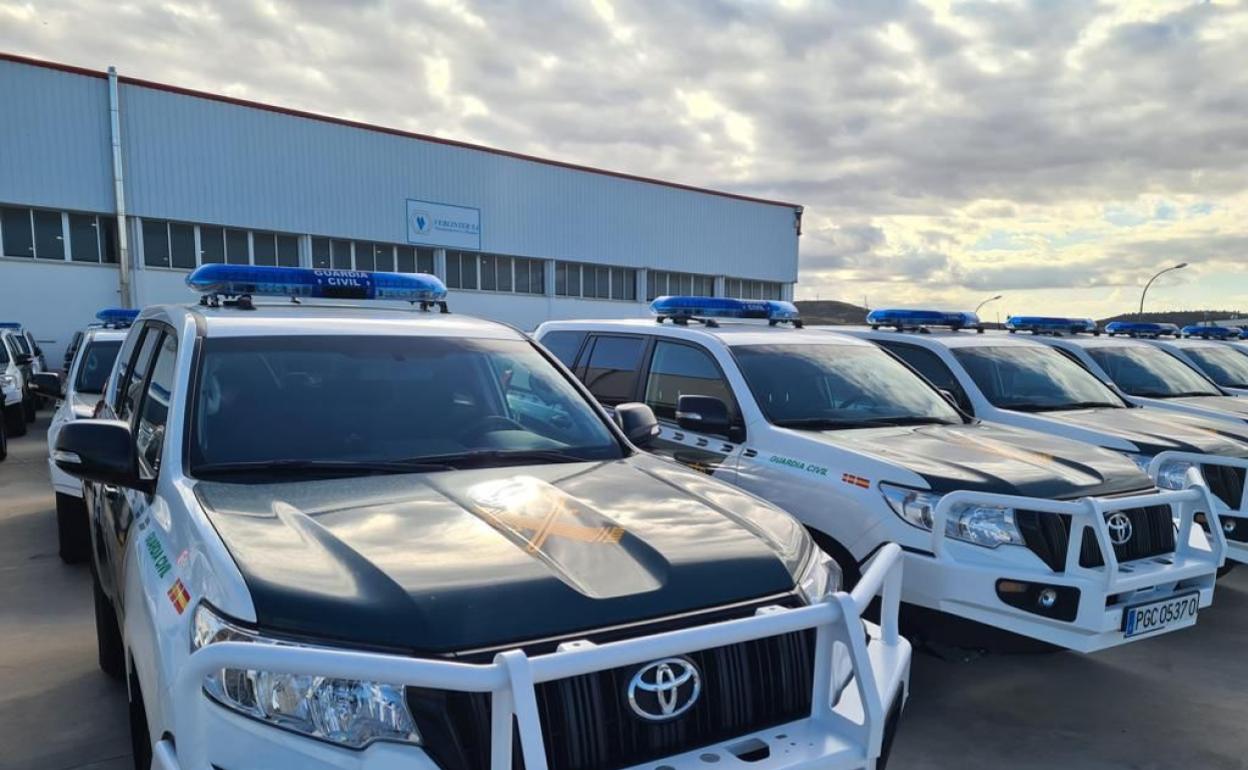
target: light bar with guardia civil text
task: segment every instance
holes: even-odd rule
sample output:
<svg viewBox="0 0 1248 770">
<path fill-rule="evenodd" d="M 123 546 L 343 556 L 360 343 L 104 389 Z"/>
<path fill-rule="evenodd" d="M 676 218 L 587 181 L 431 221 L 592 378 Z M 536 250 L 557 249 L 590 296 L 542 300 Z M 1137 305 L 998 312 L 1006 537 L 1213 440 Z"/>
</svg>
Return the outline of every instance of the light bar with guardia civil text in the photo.
<svg viewBox="0 0 1248 770">
<path fill-rule="evenodd" d="M 1177 325 L 1169 323 L 1135 322 L 1127 321 L 1114 321 L 1106 325 L 1105 332 L 1111 336 L 1145 337 L 1152 338 L 1167 336 L 1179 337 L 1181 333 Z"/>
<path fill-rule="evenodd" d="M 1213 325 L 1209 326 L 1195 324 L 1182 327 L 1183 337 L 1218 340 L 1240 339 L 1243 331 L 1238 328 Z"/>
<path fill-rule="evenodd" d="M 1038 316 L 1008 316 L 1005 326 L 1011 333 L 1020 332 L 1030 332 L 1034 334 L 1049 334 L 1054 335 L 1088 333 L 1099 336 L 1100 332 L 1094 319 L 1086 318 L 1052 317 Z"/>
<path fill-rule="evenodd" d="M 659 322 L 669 319 L 678 322 L 691 320 L 714 319 L 766 320 L 772 325 L 779 323 L 790 323 L 801 327 L 800 313 L 793 303 L 776 300 L 756 300 L 716 297 L 686 296 L 661 296 L 651 302 L 650 310 Z"/>
<path fill-rule="evenodd" d="M 187 277 L 186 282 L 191 289 L 201 294 L 231 297 L 256 296 L 281 296 L 297 298 L 388 300 L 428 303 L 443 302 L 448 292 L 441 280 L 432 275 L 326 269 L 210 264 L 199 267 Z"/>
<path fill-rule="evenodd" d="M 944 311 L 924 309 L 892 309 L 887 308 L 873 310 L 868 313 L 866 322 L 873 329 L 888 327 L 901 331 L 915 330 L 924 331 L 930 327 L 941 327 L 953 330 L 972 329 L 982 332 L 983 328 L 979 318 L 974 312 L 964 311 Z"/>
<path fill-rule="evenodd" d="M 102 323 L 107 326 L 118 328 L 131 326 L 140 313 L 139 309 L 121 308 L 114 307 L 102 309 L 95 314 L 95 318 Z"/>
</svg>

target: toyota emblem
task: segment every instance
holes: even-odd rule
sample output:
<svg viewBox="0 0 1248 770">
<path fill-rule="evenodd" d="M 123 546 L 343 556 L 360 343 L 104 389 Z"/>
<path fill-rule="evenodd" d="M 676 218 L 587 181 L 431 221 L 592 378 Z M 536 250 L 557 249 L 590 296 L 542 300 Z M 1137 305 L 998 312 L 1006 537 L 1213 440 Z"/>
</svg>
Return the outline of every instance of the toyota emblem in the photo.
<svg viewBox="0 0 1248 770">
<path fill-rule="evenodd" d="M 1107 524 L 1110 538 L 1112 543 L 1119 546 L 1124 545 L 1131 540 L 1133 533 L 1133 526 L 1129 517 L 1125 514 L 1121 512 L 1117 512 L 1108 517 Z"/>
<path fill-rule="evenodd" d="M 682 658 L 668 658 L 644 665 L 630 680 L 627 691 L 629 705 L 637 716 L 649 721 L 664 721 L 675 718 L 689 710 L 698 700 L 701 689 L 700 675 L 695 665 L 689 660 Z"/>
</svg>

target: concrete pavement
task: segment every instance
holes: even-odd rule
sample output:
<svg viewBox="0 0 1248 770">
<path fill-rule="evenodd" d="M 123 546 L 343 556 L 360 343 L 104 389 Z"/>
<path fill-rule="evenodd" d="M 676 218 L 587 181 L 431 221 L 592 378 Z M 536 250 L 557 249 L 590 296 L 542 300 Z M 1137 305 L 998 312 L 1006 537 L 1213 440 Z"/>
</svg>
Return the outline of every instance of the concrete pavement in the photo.
<svg viewBox="0 0 1248 770">
<path fill-rule="evenodd" d="M 1221 583 L 1212 608 L 1202 612 L 1198 627 L 1093 656 L 1062 654 L 994 656 L 950 661 L 921 653 L 915 657 L 911 699 L 889 766 L 894 770 L 1025 768 L 1081 770 L 1195 768 L 1217 770 L 1248 770 L 1248 568 L 1242 568 Z M 97 670 L 89 572 L 86 565 L 67 567 L 57 557 L 54 505 L 46 467 L 46 410 L 26 437 L 10 440 L 10 458 L 0 465 L 0 768 L 19 770 L 124 770 L 131 767 L 124 687 Z"/>
</svg>

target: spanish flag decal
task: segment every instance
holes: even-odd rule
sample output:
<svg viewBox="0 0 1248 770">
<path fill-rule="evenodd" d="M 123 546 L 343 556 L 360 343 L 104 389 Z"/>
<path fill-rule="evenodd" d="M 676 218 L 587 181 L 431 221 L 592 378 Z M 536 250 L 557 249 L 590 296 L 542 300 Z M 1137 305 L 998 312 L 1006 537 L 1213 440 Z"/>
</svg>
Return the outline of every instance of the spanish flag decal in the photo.
<svg viewBox="0 0 1248 770">
<path fill-rule="evenodd" d="M 173 585 L 168 589 L 167 594 L 177 613 L 181 615 L 190 603 L 190 595 L 186 588 L 180 579 L 176 579 Z"/>
</svg>

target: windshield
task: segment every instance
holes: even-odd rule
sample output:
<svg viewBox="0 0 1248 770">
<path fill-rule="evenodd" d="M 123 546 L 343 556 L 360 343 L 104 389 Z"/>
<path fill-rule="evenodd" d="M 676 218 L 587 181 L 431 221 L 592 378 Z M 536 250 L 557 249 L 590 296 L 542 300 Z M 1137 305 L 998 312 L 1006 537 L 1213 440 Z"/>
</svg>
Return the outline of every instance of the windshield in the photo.
<svg viewBox="0 0 1248 770">
<path fill-rule="evenodd" d="M 1147 344 L 1116 346 L 1094 346 L 1087 349 L 1090 356 L 1123 391 L 1133 396 L 1142 397 L 1167 398 L 1187 396 L 1216 396 L 1222 393 L 1194 369 L 1162 350 Z"/>
<path fill-rule="evenodd" d="M 24 334 L 18 333 L 11 336 L 11 338 L 18 348 L 20 352 L 26 355 L 31 355 L 31 348 L 29 343 Z"/>
<path fill-rule="evenodd" d="M 1055 411 L 1084 408 L 1109 407 L 1123 407 L 1122 401 L 1093 375 L 1054 348 L 1021 346 L 953 347 L 953 355 L 963 366 L 990 403 L 999 408 L 1026 411 Z"/>
<path fill-rule="evenodd" d="M 92 394 L 102 394 L 108 377 L 122 343 L 118 340 L 93 342 L 87 346 L 83 352 L 75 380 L 74 389 L 77 393 Z"/>
<path fill-rule="evenodd" d="M 256 338 L 209 338 L 204 341 L 190 443 L 191 472 L 197 476 L 328 475 L 418 471 L 513 463 L 616 459 L 625 452 L 601 417 L 562 375 L 527 341 L 398 336 L 280 336 Z"/>
<path fill-rule="evenodd" d="M 1241 389 L 1248 388 L 1248 356 L 1232 348 L 1226 347 L 1191 347 L 1183 350 L 1216 383 L 1224 387 Z"/>
<path fill-rule="evenodd" d="M 733 346 L 732 351 L 755 399 L 769 422 L 782 427 L 818 429 L 833 429 L 895 424 L 962 423 L 962 417 L 939 393 L 886 352 L 874 347 L 843 345 L 781 345 Z"/>
</svg>

